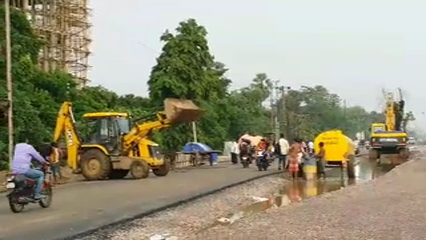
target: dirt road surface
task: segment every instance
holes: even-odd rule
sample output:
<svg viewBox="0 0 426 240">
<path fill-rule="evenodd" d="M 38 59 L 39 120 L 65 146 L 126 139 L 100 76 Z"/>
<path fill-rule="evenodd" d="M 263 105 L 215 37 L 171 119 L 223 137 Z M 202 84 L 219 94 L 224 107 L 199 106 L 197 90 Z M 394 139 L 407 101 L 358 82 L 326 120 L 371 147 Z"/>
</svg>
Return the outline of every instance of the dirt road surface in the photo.
<svg viewBox="0 0 426 240">
<path fill-rule="evenodd" d="M 241 165 L 234 166 L 227 163 L 223 163 L 212 167 L 207 166 L 194 169 L 186 169 L 178 170 L 163 178 L 155 177 L 139 180 L 126 180 L 87 182 L 82 182 L 65 185 L 54 189 L 54 199 L 51 208 L 42 209 L 36 204 L 27 207 L 25 211 L 19 214 L 14 214 L 10 211 L 4 194 L 0 194 L 0 239 L 15 240 L 29 239 L 36 240 L 45 240 L 61 238 L 105 224 L 155 209 L 198 194 L 257 176 L 269 174 L 276 171 L 276 165 L 266 172 L 259 172 L 253 166 L 249 169 L 243 169 Z"/>
<path fill-rule="evenodd" d="M 426 184 L 426 160 L 423 156 L 426 152 L 424 150 L 411 161 L 399 166 L 384 176 L 369 182 L 349 187 L 282 208 L 278 208 L 244 219 L 229 226 L 220 226 L 209 229 L 189 239 L 284 239 L 293 240 L 313 239 L 380 240 L 420 240 L 425 239 L 426 220 Z"/>
</svg>

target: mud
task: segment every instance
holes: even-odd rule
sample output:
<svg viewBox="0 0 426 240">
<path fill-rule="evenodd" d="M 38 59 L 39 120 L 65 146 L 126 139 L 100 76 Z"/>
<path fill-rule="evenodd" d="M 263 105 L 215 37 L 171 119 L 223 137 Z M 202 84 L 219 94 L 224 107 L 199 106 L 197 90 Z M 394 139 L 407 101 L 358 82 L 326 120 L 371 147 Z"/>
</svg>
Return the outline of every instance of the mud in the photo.
<svg viewBox="0 0 426 240">
<path fill-rule="evenodd" d="M 299 180 L 291 180 L 286 184 L 278 188 L 274 195 L 267 197 L 253 197 L 254 203 L 244 207 L 219 219 L 215 222 L 203 229 L 201 232 L 207 229 L 220 225 L 227 225 L 232 224 L 236 221 L 254 214 L 265 211 L 271 208 L 283 207 L 293 203 L 300 202 L 305 199 L 318 196 L 328 192 L 330 192 L 338 190 L 354 184 L 367 182 L 384 175 L 388 172 L 395 166 L 390 158 L 383 158 L 380 164 L 363 159 L 358 159 L 355 167 L 356 179 L 348 179 L 345 175 L 341 168 L 330 168 L 326 170 L 326 179 L 316 179 L 307 181 Z"/>
</svg>

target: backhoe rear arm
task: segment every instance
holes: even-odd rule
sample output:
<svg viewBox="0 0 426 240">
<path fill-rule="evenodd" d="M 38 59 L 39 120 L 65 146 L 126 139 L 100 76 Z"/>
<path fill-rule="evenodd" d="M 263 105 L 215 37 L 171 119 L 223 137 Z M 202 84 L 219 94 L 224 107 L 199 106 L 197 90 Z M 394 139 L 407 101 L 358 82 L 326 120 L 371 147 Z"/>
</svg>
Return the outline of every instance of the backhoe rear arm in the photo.
<svg viewBox="0 0 426 240">
<path fill-rule="evenodd" d="M 54 133 L 53 142 L 58 142 L 62 134 L 64 133 L 67 147 L 67 163 L 69 167 L 74 170 L 78 169 L 77 168 L 78 156 L 78 151 L 81 143 L 76 130 L 75 121 L 74 115 L 72 109 L 72 103 L 68 102 L 64 102 L 61 107 L 57 117 L 56 125 Z"/>
</svg>

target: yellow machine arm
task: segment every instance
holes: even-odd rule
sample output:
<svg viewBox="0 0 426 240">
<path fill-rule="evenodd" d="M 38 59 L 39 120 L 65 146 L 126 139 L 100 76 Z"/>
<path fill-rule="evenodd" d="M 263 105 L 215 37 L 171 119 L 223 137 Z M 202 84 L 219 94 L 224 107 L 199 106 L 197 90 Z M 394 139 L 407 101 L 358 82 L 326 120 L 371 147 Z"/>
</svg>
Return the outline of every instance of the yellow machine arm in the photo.
<svg viewBox="0 0 426 240">
<path fill-rule="evenodd" d="M 57 117 L 56 125 L 54 133 L 53 142 L 58 142 L 64 132 L 67 148 L 67 160 L 68 166 L 72 168 L 73 170 L 77 169 L 78 154 L 78 150 L 81 143 L 77 133 L 75 124 L 75 120 L 72 109 L 72 103 L 68 102 L 64 102 L 61 107 Z"/>
<path fill-rule="evenodd" d="M 385 113 L 385 118 L 386 118 L 385 122 L 387 129 L 387 131 L 395 131 L 395 126 L 396 116 L 394 102 L 394 98 L 393 93 L 385 93 L 383 90 L 385 97 L 386 102 Z"/>
<path fill-rule="evenodd" d="M 130 130 L 130 132 L 123 136 L 123 139 L 124 151 L 129 150 L 133 145 L 133 144 L 137 143 L 142 139 L 148 137 L 148 136 L 151 132 L 160 130 L 171 126 L 171 123 L 167 118 L 164 112 L 158 112 L 156 115 L 157 119 L 156 120 L 148 121 L 141 123 L 136 123 L 134 127 Z"/>
</svg>

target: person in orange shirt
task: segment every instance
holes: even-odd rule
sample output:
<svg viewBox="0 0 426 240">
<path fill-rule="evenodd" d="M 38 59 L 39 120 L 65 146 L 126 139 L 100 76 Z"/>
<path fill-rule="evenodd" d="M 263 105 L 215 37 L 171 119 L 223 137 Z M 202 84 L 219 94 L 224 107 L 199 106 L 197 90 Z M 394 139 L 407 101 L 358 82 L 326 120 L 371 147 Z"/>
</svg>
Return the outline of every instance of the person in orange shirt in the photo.
<svg viewBox="0 0 426 240">
<path fill-rule="evenodd" d="M 261 151 L 267 150 L 267 143 L 265 139 L 261 139 L 261 140 L 258 144 L 258 150 Z"/>
<path fill-rule="evenodd" d="M 325 151 L 324 142 L 320 142 L 318 146 L 319 146 L 319 152 L 316 156 L 317 169 L 318 177 L 319 179 L 321 176 L 325 179 L 326 178 L 324 166 L 325 162 L 324 161 L 325 155 Z"/>
<path fill-rule="evenodd" d="M 60 169 L 60 161 L 59 163 L 60 155 L 60 150 L 57 143 L 52 142 L 51 145 L 53 151 L 49 158 L 50 162 L 51 170 L 53 175 L 54 183 L 55 184 L 59 184 L 62 180 L 62 175 Z"/>
<path fill-rule="evenodd" d="M 259 165 L 259 161 L 264 160 L 266 159 L 267 155 L 267 149 L 268 145 L 265 139 L 261 139 L 261 141 L 257 144 L 256 151 L 256 165 L 260 166 Z"/>
</svg>

